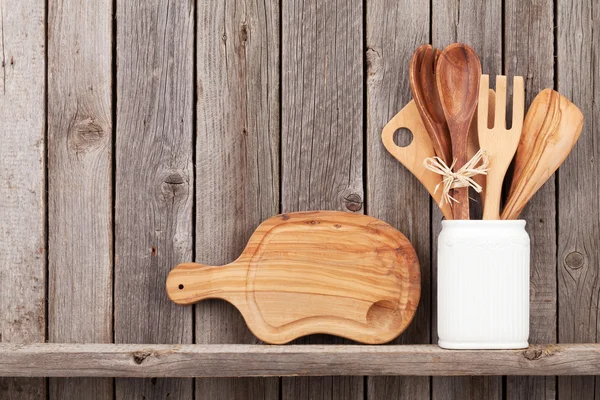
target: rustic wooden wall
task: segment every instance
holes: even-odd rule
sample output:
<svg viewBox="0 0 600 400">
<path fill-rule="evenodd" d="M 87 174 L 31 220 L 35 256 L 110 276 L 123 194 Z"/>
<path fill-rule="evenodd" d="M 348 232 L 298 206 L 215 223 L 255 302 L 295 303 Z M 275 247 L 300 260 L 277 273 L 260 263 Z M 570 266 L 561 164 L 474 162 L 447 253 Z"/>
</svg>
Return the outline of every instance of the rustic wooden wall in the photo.
<svg viewBox="0 0 600 400">
<path fill-rule="evenodd" d="M 442 216 L 416 179 L 385 152 L 379 138 L 382 127 L 411 98 L 407 67 L 414 48 L 425 42 L 440 47 L 459 40 L 471 44 L 479 52 L 485 73 L 525 76 L 528 104 L 543 87 L 556 87 L 583 110 L 586 120 L 580 142 L 559 172 L 542 189 L 523 213 L 532 242 L 531 297 L 531 342 L 597 342 L 600 289 L 600 147 L 594 131 L 598 103 L 600 7 L 592 0 L 273 0 L 251 1 L 100 0 L 86 3 L 76 0 L 6 0 L 0 3 L 0 138 L 0 342 L 203 343 L 258 343 L 233 306 L 211 300 L 193 307 L 178 307 L 167 300 L 163 283 L 170 268 L 184 259 L 222 265 L 235 259 L 258 224 L 268 216 L 284 211 L 331 209 L 370 214 L 391 223 L 408 236 L 417 249 L 422 269 L 422 299 L 415 321 L 395 343 L 436 343 L 436 243 Z M 328 377 L 320 378 L 168 379 L 0 379 L 0 398 L 181 399 L 470 399 L 488 398 L 584 399 L 600 397 L 599 382 L 595 377 L 377 377 Z M 312 336 L 297 343 L 344 343 L 333 337 Z"/>
</svg>

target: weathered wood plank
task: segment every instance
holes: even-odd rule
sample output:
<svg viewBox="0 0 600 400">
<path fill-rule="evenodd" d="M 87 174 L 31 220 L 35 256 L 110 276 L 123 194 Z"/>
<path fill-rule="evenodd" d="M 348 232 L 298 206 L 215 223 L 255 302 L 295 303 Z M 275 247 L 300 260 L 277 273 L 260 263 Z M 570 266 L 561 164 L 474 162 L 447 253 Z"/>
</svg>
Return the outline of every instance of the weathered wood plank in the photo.
<svg viewBox="0 0 600 400">
<path fill-rule="evenodd" d="M 282 208 L 283 212 L 317 209 L 341 210 L 362 212 L 363 195 L 363 145 L 362 141 L 363 103 L 363 8 L 361 3 L 331 0 L 317 2 L 300 0 L 282 2 Z M 363 377 L 335 377 L 326 379 L 288 378 L 282 380 L 282 399 L 363 399 Z M 340 343 L 340 339 L 318 336 L 313 336 L 300 342 Z"/>
<path fill-rule="evenodd" d="M 585 118 L 583 130 L 577 144 L 558 172 L 558 331 L 559 342 L 598 342 L 598 306 L 600 299 L 600 254 L 598 248 L 600 233 L 600 166 L 598 162 L 600 155 L 596 119 L 600 112 L 600 95 L 595 84 L 600 78 L 597 62 L 600 57 L 600 43 L 597 39 L 600 17 L 600 9 L 595 2 L 584 0 L 558 1 L 557 20 L 558 39 L 557 43 L 558 85 L 557 89 L 581 109 Z M 571 377 L 558 379 L 558 397 L 562 399 L 590 399 L 598 395 L 600 380 L 596 378 Z"/>
<path fill-rule="evenodd" d="M 432 19 L 432 46 L 442 49 L 450 43 L 458 41 L 467 43 L 475 49 L 480 57 L 483 72 L 493 77 L 502 73 L 502 15 L 501 0 L 496 0 L 483 2 L 476 0 L 433 0 Z M 478 399 L 483 397 L 489 399 L 502 399 L 502 383 L 499 377 L 492 378 L 433 378 L 432 383 L 432 398 L 437 399 L 446 399 L 449 393 L 453 393 L 453 398 L 468 399 Z M 432 238 L 433 246 L 432 259 L 433 273 L 432 277 L 433 319 L 432 342 L 437 344 L 437 238 L 441 229 L 441 223 L 442 217 L 436 205 L 432 203 Z M 471 210 L 473 216 L 481 215 L 481 208 L 476 203 Z M 491 82 L 496 82 L 492 77 Z"/>
<path fill-rule="evenodd" d="M 0 376 L 46 376 L 143 377 L 231 377 L 300 375 L 304 376 L 361 375 L 387 376 L 396 375 L 419 376 L 506 375 L 600 375 L 600 344 L 566 344 L 534 345 L 522 350 L 444 350 L 435 345 L 396 345 L 380 346 L 358 345 L 288 345 L 284 346 L 231 344 L 223 345 L 84 344 L 0 344 Z M 480 393 L 485 393 L 486 389 L 473 388 Z"/>
<path fill-rule="evenodd" d="M 504 72 L 512 83 L 511 76 L 519 75 L 525 78 L 527 107 L 539 92 L 545 88 L 554 87 L 554 7 L 553 0 L 506 0 L 504 14 L 504 68 Z M 556 204 L 554 180 L 550 179 L 535 196 L 519 218 L 527 220 L 527 230 L 531 239 L 530 343 L 556 343 L 556 308 L 557 304 L 556 275 Z M 507 377 L 506 396 L 512 399 L 555 399 L 556 387 L 555 377 Z"/>
<path fill-rule="evenodd" d="M 45 279 L 46 257 L 45 230 L 46 213 L 45 200 L 45 50 L 45 2 L 30 0 L 5 0 L 0 3 L 0 122 L 0 196 L 2 202 L 0 212 L 0 342 L 39 342 L 45 340 Z M 46 387 L 44 379 L 0 379 L 0 398 L 8 398 L 12 400 L 45 398 Z"/>
<path fill-rule="evenodd" d="M 112 341 L 112 96 L 111 90 L 112 36 L 112 1 L 82 2 L 75 0 L 64 0 L 49 3 L 48 20 L 48 160 L 49 176 L 48 211 L 49 215 L 48 338 L 51 342 L 108 343 Z M 54 379 L 50 381 L 50 397 L 56 399 L 72 398 L 113 399 L 113 379 L 74 379 Z"/>
<path fill-rule="evenodd" d="M 279 212 L 279 6 L 277 1 L 269 0 L 258 2 L 243 0 L 227 2 L 213 0 L 198 3 L 197 46 L 197 73 L 198 101 L 197 106 L 196 261 L 220 266 L 230 262 L 240 255 L 252 233 L 261 221 Z M 236 309 L 224 301 L 206 301 L 196 305 L 196 342 L 201 343 L 258 343 L 251 333 Z M 279 379 L 244 378 L 240 379 L 198 379 L 196 385 L 196 399 L 279 399 Z"/>
<path fill-rule="evenodd" d="M 117 5 L 117 92 L 115 250 L 115 342 L 120 343 L 190 343 L 192 339 L 192 309 L 178 306 L 168 300 L 165 289 L 166 275 L 175 264 L 192 259 L 193 152 L 193 67 L 194 3 L 174 1 L 118 0 Z M 190 399 L 193 394 L 193 382 L 189 380 L 116 380 L 116 399 L 147 398 L 163 398 Z"/>
<path fill-rule="evenodd" d="M 386 151 L 381 142 L 381 132 L 386 123 L 412 98 L 409 83 L 409 63 L 413 52 L 420 45 L 428 42 L 429 30 L 429 5 L 411 0 L 396 1 L 392 0 L 369 0 L 367 4 L 367 47 L 366 51 L 367 57 L 367 209 L 368 214 L 388 222 L 406 235 L 416 249 L 421 267 L 421 297 L 417 314 L 406 331 L 394 343 L 430 343 L 431 300 L 430 223 L 429 194 L 415 177 Z M 372 400 L 385 399 L 430 398 L 430 379 L 422 377 L 369 377 L 367 397 Z"/>
</svg>

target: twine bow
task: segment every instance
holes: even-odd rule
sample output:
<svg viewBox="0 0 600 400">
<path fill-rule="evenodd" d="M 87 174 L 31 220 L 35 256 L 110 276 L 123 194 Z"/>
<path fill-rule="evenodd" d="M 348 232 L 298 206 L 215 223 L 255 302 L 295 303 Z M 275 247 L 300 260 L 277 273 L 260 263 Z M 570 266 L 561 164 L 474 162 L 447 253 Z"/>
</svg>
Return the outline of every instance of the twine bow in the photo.
<svg viewBox="0 0 600 400">
<path fill-rule="evenodd" d="M 443 180 L 435 188 L 434 193 L 438 191 L 439 186 L 443 185 L 442 195 L 440 205 L 441 207 L 447 202 L 451 204 L 452 201 L 459 202 L 450 195 L 450 189 L 465 187 L 473 187 L 476 192 L 480 193 L 482 188 L 472 177 L 479 174 L 487 175 L 489 160 L 486 149 L 480 149 L 475 155 L 456 172 L 453 171 L 457 159 L 449 166 L 440 158 L 436 156 L 425 159 L 423 163 L 426 169 L 442 176 Z"/>
</svg>

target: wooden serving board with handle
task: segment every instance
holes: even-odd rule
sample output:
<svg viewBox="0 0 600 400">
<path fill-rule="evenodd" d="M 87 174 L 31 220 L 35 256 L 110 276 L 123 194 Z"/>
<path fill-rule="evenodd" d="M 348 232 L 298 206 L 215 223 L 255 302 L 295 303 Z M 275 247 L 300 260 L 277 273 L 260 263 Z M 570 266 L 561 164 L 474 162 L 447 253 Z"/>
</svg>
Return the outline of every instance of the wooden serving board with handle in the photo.
<svg viewBox="0 0 600 400">
<path fill-rule="evenodd" d="M 275 344 L 285 343 L 302 336 L 317 333 L 331 334 L 370 344 L 385 343 L 397 337 L 408 325 L 414 316 L 420 297 L 420 269 L 415 250 L 404 235 L 386 223 L 370 216 L 334 211 L 312 211 L 283 214 L 272 217 L 261 224 L 253 234 L 241 256 L 230 264 L 223 266 L 208 266 L 195 263 L 180 264 L 171 271 L 166 282 L 167 292 L 171 300 L 179 304 L 190 304 L 209 298 L 224 299 L 238 308 L 251 331 L 261 340 Z"/>
</svg>

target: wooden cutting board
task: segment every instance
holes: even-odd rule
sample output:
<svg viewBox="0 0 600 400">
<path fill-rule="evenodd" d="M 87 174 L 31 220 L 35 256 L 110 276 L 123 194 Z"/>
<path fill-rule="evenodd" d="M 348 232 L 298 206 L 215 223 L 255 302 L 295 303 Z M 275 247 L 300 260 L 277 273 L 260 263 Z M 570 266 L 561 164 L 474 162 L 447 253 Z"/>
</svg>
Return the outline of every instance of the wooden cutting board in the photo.
<svg viewBox="0 0 600 400">
<path fill-rule="evenodd" d="M 263 222 L 252 235 L 246 248 L 237 260 L 225 266 L 207 266 L 195 263 L 180 264 L 171 271 L 167 279 L 166 288 L 170 299 L 179 304 L 190 304 L 209 298 L 219 298 L 230 302 L 239 309 L 251 331 L 261 340 L 275 344 L 285 343 L 302 336 L 317 333 L 332 334 L 365 343 L 374 344 L 387 342 L 398 336 L 408 325 L 414 316 L 420 297 L 420 269 L 415 251 L 404 235 L 386 223 L 375 218 L 363 215 L 332 211 L 312 211 L 277 215 Z"/>
</svg>

